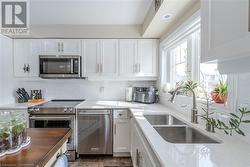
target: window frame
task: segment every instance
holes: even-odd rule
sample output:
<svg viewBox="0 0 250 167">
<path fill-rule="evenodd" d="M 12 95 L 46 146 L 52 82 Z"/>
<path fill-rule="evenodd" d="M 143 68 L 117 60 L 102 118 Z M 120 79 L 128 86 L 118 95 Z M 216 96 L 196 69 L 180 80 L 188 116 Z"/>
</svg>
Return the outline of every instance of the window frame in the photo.
<svg viewBox="0 0 250 167">
<path fill-rule="evenodd" d="M 173 77 L 173 70 L 170 66 L 174 65 L 173 64 L 173 60 L 171 57 L 170 50 L 183 43 L 186 39 L 188 47 L 187 54 L 187 66 L 189 74 L 191 78 L 190 79 L 194 80 L 199 82 L 199 59 L 200 49 L 196 49 L 200 47 L 200 41 L 197 41 L 198 33 L 200 36 L 200 12 L 198 11 L 192 16 L 181 26 L 167 38 L 161 42 L 160 47 L 160 51 L 161 55 L 160 57 L 161 63 L 160 74 L 161 72 L 160 79 L 160 87 L 164 87 L 165 84 L 167 84 L 168 89 L 172 89 L 175 85 Z M 168 93 L 166 92 L 161 92 L 164 93 Z"/>
</svg>

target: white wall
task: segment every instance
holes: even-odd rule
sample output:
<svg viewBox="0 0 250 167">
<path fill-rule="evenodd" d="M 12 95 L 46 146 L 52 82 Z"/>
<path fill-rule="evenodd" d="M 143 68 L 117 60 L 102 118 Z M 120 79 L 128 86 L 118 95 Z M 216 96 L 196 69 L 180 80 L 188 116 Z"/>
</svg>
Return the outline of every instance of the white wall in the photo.
<svg viewBox="0 0 250 167">
<path fill-rule="evenodd" d="M 13 65 L 12 46 L 12 39 L 9 38 L 4 36 L 0 36 L 1 41 L 0 62 L 0 85 L 0 97 L 0 104 L 4 104 L 13 103 L 15 100 L 14 95 L 15 85 L 17 84 L 14 79 L 13 76 Z"/>
</svg>

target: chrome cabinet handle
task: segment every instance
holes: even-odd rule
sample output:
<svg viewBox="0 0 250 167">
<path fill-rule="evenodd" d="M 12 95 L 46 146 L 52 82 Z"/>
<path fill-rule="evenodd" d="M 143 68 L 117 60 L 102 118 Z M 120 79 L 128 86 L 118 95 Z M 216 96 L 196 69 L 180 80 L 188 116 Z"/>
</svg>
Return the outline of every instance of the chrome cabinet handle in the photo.
<svg viewBox="0 0 250 167">
<path fill-rule="evenodd" d="M 136 149 L 136 167 L 140 167 L 140 153 L 138 149 Z"/>
<path fill-rule="evenodd" d="M 64 45 L 62 41 L 61 44 L 61 51 L 64 52 Z"/>
<path fill-rule="evenodd" d="M 28 64 L 26 68 L 26 71 L 29 72 L 30 72 L 30 65 Z"/>
<path fill-rule="evenodd" d="M 141 72 L 141 66 L 142 65 L 138 64 L 139 68 L 139 71 L 137 72 Z"/>
<path fill-rule="evenodd" d="M 30 72 L 30 65 L 28 64 L 26 65 L 25 63 L 23 69 L 25 73 L 28 72 Z"/>
<path fill-rule="evenodd" d="M 58 42 L 58 52 L 60 52 L 60 42 Z"/>
<path fill-rule="evenodd" d="M 116 136 L 116 122 L 114 125 L 114 133 Z"/>
<path fill-rule="evenodd" d="M 25 63 L 23 67 L 24 72 L 28 72 L 26 70 L 27 68 Z"/>
</svg>

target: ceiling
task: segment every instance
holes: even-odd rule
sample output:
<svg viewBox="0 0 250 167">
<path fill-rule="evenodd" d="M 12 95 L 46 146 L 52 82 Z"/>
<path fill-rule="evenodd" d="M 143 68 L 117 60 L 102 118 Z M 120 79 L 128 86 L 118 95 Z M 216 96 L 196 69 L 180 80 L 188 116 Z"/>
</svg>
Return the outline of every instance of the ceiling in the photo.
<svg viewBox="0 0 250 167">
<path fill-rule="evenodd" d="M 142 24 L 144 20 L 148 10 L 151 4 L 152 0 L 30 0 L 30 20 L 31 24 L 40 24 L 48 25 L 59 24 L 96 25 L 113 25 L 136 24 Z"/>
<path fill-rule="evenodd" d="M 160 38 L 169 31 L 174 28 L 175 29 L 181 24 L 189 17 L 200 8 L 200 0 L 164 0 L 160 8 L 151 21 L 148 26 L 144 27 L 143 32 L 143 36 L 147 38 L 153 37 L 157 37 Z M 167 14 L 170 14 L 171 16 L 169 20 L 163 20 L 163 16 Z"/>
</svg>

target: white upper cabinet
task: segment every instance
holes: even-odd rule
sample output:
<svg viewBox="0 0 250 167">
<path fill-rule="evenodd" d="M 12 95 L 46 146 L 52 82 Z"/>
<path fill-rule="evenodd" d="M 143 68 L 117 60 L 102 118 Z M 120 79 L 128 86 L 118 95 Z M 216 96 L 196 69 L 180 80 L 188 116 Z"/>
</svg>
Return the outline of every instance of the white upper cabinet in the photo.
<svg viewBox="0 0 250 167">
<path fill-rule="evenodd" d="M 39 55 L 41 52 L 41 42 L 40 40 L 32 39 L 14 39 L 13 51 L 14 57 L 14 75 L 17 77 L 38 77 L 39 73 Z"/>
<path fill-rule="evenodd" d="M 73 55 L 81 55 L 81 41 L 76 39 L 65 39 L 61 40 L 53 39 L 44 39 L 46 40 L 42 40 L 42 54 L 56 54 Z"/>
<path fill-rule="evenodd" d="M 91 39 L 87 39 L 82 41 L 82 48 L 83 54 L 82 52 L 83 58 L 83 72 L 84 76 L 92 76 L 100 74 L 99 73 L 100 67 L 99 63 L 100 65 L 100 44 L 99 40 Z"/>
<path fill-rule="evenodd" d="M 99 40 L 91 39 L 87 39 L 82 41 L 83 61 L 83 73 L 85 77 L 100 76 L 116 76 L 118 73 L 118 40 L 108 39 Z"/>
<path fill-rule="evenodd" d="M 130 79 L 134 80 L 139 79 L 156 79 L 157 75 L 157 51 L 158 47 L 156 39 L 85 39 L 81 40 L 73 39 L 14 39 L 14 62 L 15 76 L 19 77 L 38 76 L 39 72 L 39 55 L 82 55 L 82 72 L 84 77 L 99 79 L 107 78 L 108 79 Z"/>
<path fill-rule="evenodd" d="M 102 74 L 102 75 L 109 76 L 107 75 L 114 76 L 118 74 L 118 40 L 110 39 L 104 39 L 106 40 L 101 40 L 101 59 L 100 70 Z"/>
<path fill-rule="evenodd" d="M 120 58 L 119 63 L 120 75 L 123 76 L 134 76 L 136 72 L 137 54 L 137 40 L 129 39 L 119 40 L 119 54 Z"/>
<path fill-rule="evenodd" d="M 249 0 L 202 0 L 201 3 L 201 61 L 203 62 L 215 60 L 220 60 L 235 59 L 239 57 L 250 56 L 250 41 L 249 22 L 250 18 L 249 13 Z"/>
<path fill-rule="evenodd" d="M 119 62 L 120 68 L 120 75 L 123 76 L 127 76 L 146 77 L 156 77 L 157 75 L 157 48 L 158 50 L 157 44 L 157 40 L 155 39 L 149 39 L 131 40 L 123 39 L 125 40 L 120 40 L 119 52 L 120 56 L 120 64 Z"/>
<path fill-rule="evenodd" d="M 157 44 L 157 40 L 139 40 L 138 43 L 138 60 L 137 67 L 140 75 L 145 76 L 157 76 L 157 50 L 158 52 Z"/>
</svg>

